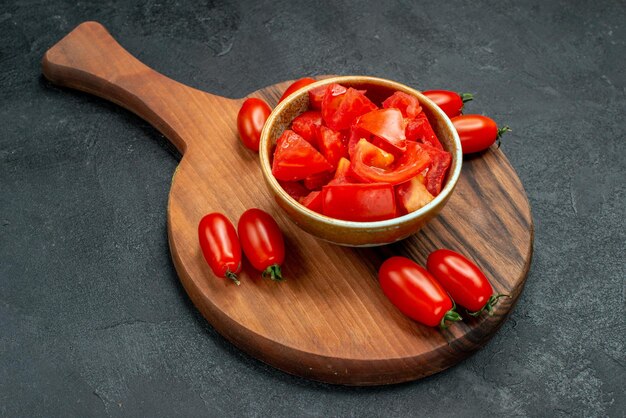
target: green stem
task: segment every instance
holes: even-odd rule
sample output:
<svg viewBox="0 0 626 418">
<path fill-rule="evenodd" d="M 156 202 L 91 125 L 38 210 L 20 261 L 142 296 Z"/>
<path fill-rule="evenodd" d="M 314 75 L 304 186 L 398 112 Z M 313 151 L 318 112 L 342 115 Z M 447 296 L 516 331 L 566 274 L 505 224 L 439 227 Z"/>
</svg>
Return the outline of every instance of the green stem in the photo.
<svg viewBox="0 0 626 418">
<path fill-rule="evenodd" d="M 462 319 L 461 315 L 457 312 L 455 311 L 456 305 L 454 305 L 442 318 L 440 322 L 439 326 L 441 330 L 444 330 L 448 328 L 446 321 L 454 322 L 461 321 Z"/>
<path fill-rule="evenodd" d="M 281 270 L 280 265 L 276 264 L 275 264 L 268 267 L 263 271 L 262 275 L 263 279 L 268 277 L 275 281 L 282 281 L 283 279 Z"/>
<path fill-rule="evenodd" d="M 459 95 L 463 103 L 465 103 L 474 99 L 474 95 L 470 93 L 459 93 Z"/>
<path fill-rule="evenodd" d="M 237 275 L 229 270 L 228 270 L 225 275 L 226 278 L 232 280 L 235 284 L 239 286 L 241 284 L 237 277 Z"/>
<path fill-rule="evenodd" d="M 473 317 L 477 317 L 481 315 L 484 311 L 487 311 L 489 316 L 493 316 L 493 309 L 494 307 L 497 303 L 500 298 L 505 297 L 509 298 L 511 297 L 507 294 L 495 294 L 491 296 L 485 305 L 485 306 L 478 311 L 474 312 L 468 312 L 469 315 Z"/>
<path fill-rule="evenodd" d="M 505 126 L 501 128 L 498 128 L 496 139 L 497 147 L 499 148 L 501 144 L 501 138 L 504 133 L 512 131 L 512 130 L 509 126 Z"/>
</svg>

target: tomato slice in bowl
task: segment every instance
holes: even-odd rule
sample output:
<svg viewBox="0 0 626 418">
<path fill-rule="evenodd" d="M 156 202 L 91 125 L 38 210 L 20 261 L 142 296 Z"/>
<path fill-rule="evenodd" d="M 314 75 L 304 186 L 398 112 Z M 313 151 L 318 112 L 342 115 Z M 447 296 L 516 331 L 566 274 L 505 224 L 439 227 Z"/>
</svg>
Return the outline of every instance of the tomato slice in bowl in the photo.
<svg viewBox="0 0 626 418">
<path fill-rule="evenodd" d="M 382 167 L 373 165 L 373 161 L 381 161 L 387 153 L 381 149 L 363 139 L 359 141 L 356 147 L 351 166 L 353 170 L 359 177 L 371 182 L 384 182 L 392 184 L 398 184 L 409 180 L 414 177 L 427 168 L 431 160 L 429 154 L 425 151 L 421 145 L 416 142 L 407 142 L 407 150 L 393 161 L 393 163 Z"/>
<path fill-rule="evenodd" d="M 291 126 L 292 130 L 298 134 L 308 142 L 313 145 L 316 144 L 319 127 L 322 123 L 322 117 L 320 111 L 306 111 L 294 119 Z"/>
<path fill-rule="evenodd" d="M 400 91 L 396 91 L 393 95 L 389 96 L 383 103 L 383 108 L 387 109 L 390 108 L 394 108 L 400 110 L 404 118 L 413 118 L 423 111 L 417 98 L 406 93 Z"/>
<path fill-rule="evenodd" d="M 396 216 L 396 205 L 393 185 L 386 183 L 373 183 L 365 184 L 341 183 L 325 185 L 322 189 L 322 213 L 327 216 L 342 220 L 368 222 L 369 221 L 378 221 L 392 218 Z"/>
<path fill-rule="evenodd" d="M 373 102 L 366 97 L 363 91 L 358 90 L 351 88 L 346 89 L 336 84 L 330 84 L 327 89 L 322 104 L 322 114 L 325 124 L 330 128 L 336 131 L 346 130 L 350 127 L 356 118 L 378 108 Z"/>
<path fill-rule="evenodd" d="M 356 123 L 357 127 L 374 135 L 384 140 L 401 152 L 406 150 L 405 123 L 401 111 L 397 109 L 378 109 L 370 112 L 361 116 Z"/>
<path fill-rule="evenodd" d="M 288 181 L 301 180 L 311 175 L 326 171 L 331 171 L 332 167 L 324 157 L 310 144 L 299 135 L 291 130 L 285 130 L 277 142 L 274 158 L 272 165 L 272 173 L 277 180 Z"/>
</svg>

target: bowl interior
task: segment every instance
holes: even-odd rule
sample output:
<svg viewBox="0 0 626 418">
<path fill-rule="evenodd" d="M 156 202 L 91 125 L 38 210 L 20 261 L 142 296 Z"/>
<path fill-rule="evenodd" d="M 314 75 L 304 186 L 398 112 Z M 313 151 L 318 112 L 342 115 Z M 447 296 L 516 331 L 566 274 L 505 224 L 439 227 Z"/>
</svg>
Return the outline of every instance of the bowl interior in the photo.
<svg viewBox="0 0 626 418">
<path fill-rule="evenodd" d="M 430 210 L 435 208 L 446 199 L 453 189 L 459 176 L 462 162 L 462 156 L 459 138 L 449 119 L 442 110 L 420 92 L 402 84 L 385 79 L 363 76 L 344 76 L 325 79 L 312 84 L 298 91 L 277 105 L 266 122 L 261 138 L 259 151 L 263 174 L 268 187 L 284 201 L 288 202 L 292 209 L 304 216 L 310 217 L 316 221 L 348 228 L 388 228 L 425 215 Z M 308 91 L 320 86 L 337 83 L 362 90 L 367 90 L 366 96 L 380 107 L 384 100 L 396 91 L 401 91 L 417 97 L 433 128 L 445 150 L 452 154 L 452 163 L 447 175 L 441 192 L 434 200 L 418 210 L 403 216 L 383 221 L 369 222 L 359 222 L 339 220 L 322 215 L 305 207 L 286 193 L 271 173 L 272 154 L 277 140 L 284 131 L 288 129 L 293 119 L 309 109 L 309 98 Z"/>
</svg>

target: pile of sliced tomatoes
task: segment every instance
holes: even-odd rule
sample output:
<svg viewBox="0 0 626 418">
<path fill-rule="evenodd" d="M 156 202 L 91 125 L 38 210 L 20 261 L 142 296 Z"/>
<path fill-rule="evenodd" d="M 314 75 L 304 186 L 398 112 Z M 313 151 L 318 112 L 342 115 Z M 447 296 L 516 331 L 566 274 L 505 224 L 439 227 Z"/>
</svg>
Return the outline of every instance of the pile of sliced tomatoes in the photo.
<svg viewBox="0 0 626 418">
<path fill-rule="evenodd" d="M 368 98 L 365 91 L 334 84 L 309 90 L 310 109 L 294 119 L 290 127 L 278 139 L 273 156 L 272 173 L 286 191 L 307 208 L 330 217 L 352 221 L 378 221 L 393 218 L 418 210 L 440 193 L 451 162 L 451 155 L 443 149 L 416 97 L 397 91 L 378 105 Z"/>
</svg>

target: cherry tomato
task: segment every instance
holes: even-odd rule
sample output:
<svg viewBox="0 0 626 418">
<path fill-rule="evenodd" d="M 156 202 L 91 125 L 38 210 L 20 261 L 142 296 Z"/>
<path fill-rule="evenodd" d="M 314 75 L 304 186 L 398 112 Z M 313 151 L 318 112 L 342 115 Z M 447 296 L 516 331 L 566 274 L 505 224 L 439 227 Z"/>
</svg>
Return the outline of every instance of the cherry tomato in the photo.
<svg viewBox="0 0 626 418">
<path fill-rule="evenodd" d="M 290 85 L 285 91 L 281 97 L 279 101 L 279 103 L 281 102 L 287 97 L 298 90 L 306 86 L 315 82 L 316 80 L 306 77 L 307 78 L 302 78 L 297 80 Z"/>
<path fill-rule="evenodd" d="M 460 94 L 455 92 L 443 90 L 429 90 L 422 93 L 440 107 L 449 118 L 452 118 L 461 114 L 464 104 L 469 101 L 473 100 L 473 95 L 468 93 L 462 93 Z"/>
<path fill-rule="evenodd" d="M 362 138 L 358 143 L 355 150 L 351 165 L 354 172 L 360 177 L 370 182 L 383 182 L 393 184 L 398 184 L 409 180 L 414 177 L 427 168 L 431 161 L 428 153 L 423 149 L 422 144 L 415 142 L 407 142 L 407 148 L 405 152 L 393 161 L 393 163 L 385 167 L 379 167 L 381 162 L 385 161 L 385 156 L 389 154 Z"/>
<path fill-rule="evenodd" d="M 463 115 L 452 118 L 451 120 L 460 138 L 462 147 L 463 154 L 468 154 L 480 152 L 488 148 L 497 140 L 499 141 L 503 134 L 511 130 L 508 126 L 502 128 L 498 128 L 496 123 L 491 118 L 481 115 Z"/>
<path fill-rule="evenodd" d="M 268 213 L 256 208 L 252 208 L 244 212 L 239 219 L 238 228 L 238 232 L 242 248 L 244 253 L 255 269 L 261 271 L 264 278 L 268 277 L 278 281 L 282 280 L 281 265 L 284 262 L 285 254 L 284 242 L 281 230 L 276 222 Z"/>
<path fill-rule="evenodd" d="M 277 142 L 274 158 L 272 165 L 272 173 L 277 180 L 288 181 L 301 180 L 311 175 L 326 171 L 331 171 L 332 167 L 324 157 L 310 144 L 299 135 L 290 130 L 285 130 Z"/>
<path fill-rule="evenodd" d="M 239 135 L 244 145 L 251 150 L 258 152 L 261 133 L 265 122 L 271 113 L 271 109 L 263 100 L 255 98 L 248 98 L 243 104 L 238 114 L 237 121 L 237 126 Z"/>
<path fill-rule="evenodd" d="M 494 306 L 501 297 L 509 295 L 494 294 L 493 288 L 484 274 L 475 264 L 459 253 L 446 249 L 440 249 L 433 252 L 428 256 L 427 263 L 428 270 L 458 304 L 471 311 L 470 315 L 476 316 L 487 310 L 492 316 Z"/>
<path fill-rule="evenodd" d="M 202 218 L 198 227 L 198 231 L 200 246 L 205 259 L 216 276 L 229 279 L 239 286 L 240 283 L 236 276 L 241 270 L 241 247 L 234 227 L 230 221 L 222 213 L 210 213 Z"/>
<path fill-rule="evenodd" d="M 463 318 L 456 312 L 452 301 L 446 292 L 428 271 L 413 261 L 404 257 L 395 256 L 388 259 L 381 265 L 378 275 L 380 284 L 384 293 L 399 310 L 409 317 L 423 324 L 434 327 L 438 325 L 444 330 L 447 326 L 446 321 L 458 321 Z"/>
</svg>

